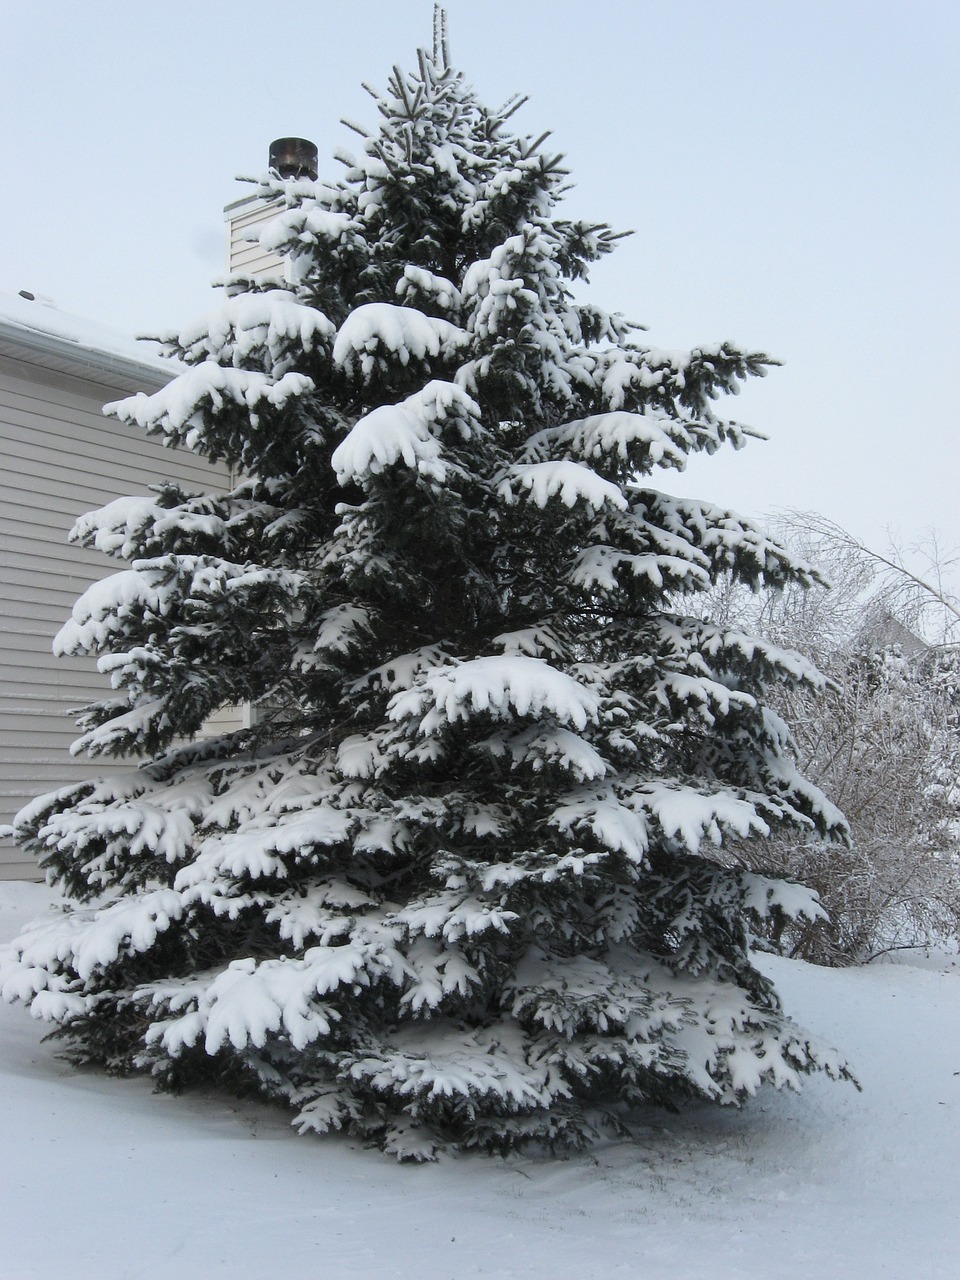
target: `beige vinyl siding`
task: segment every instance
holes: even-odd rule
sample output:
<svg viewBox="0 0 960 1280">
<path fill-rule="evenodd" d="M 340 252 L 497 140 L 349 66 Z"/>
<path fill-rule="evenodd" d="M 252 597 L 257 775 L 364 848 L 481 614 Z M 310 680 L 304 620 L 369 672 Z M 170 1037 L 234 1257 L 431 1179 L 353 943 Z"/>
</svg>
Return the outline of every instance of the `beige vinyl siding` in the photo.
<svg viewBox="0 0 960 1280">
<path fill-rule="evenodd" d="M 265 251 L 250 236 L 258 234 L 261 227 L 278 213 L 278 205 L 274 202 L 267 203 L 255 197 L 248 197 L 226 207 L 225 214 L 228 225 L 228 269 L 229 273 L 255 276 L 270 275 L 285 278 L 285 259 L 280 255 Z"/>
<path fill-rule="evenodd" d="M 213 468 L 187 451 L 166 449 L 159 441 L 102 416 L 101 405 L 131 390 L 55 372 L 0 357 L 0 826 L 34 795 L 95 774 L 133 766 L 69 756 L 69 745 L 77 735 L 69 710 L 107 695 L 110 689 L 91 659 L 54 659 L 51 643 L 79 595 L 95 580 L 125 567 L 123 563 L 67 543 L 68 532 L 79 515 L 121 496 L 145 492 L 158 479 L 172 479 L 195 491 L 224 491 L 230 484 L 225 467 Z M 35 867 L 8 839 L 0 842 L 0 879 L 35 875 Z M 239 713 L 219 715 L 215 732 L 239 726 Z"/>
</svg>

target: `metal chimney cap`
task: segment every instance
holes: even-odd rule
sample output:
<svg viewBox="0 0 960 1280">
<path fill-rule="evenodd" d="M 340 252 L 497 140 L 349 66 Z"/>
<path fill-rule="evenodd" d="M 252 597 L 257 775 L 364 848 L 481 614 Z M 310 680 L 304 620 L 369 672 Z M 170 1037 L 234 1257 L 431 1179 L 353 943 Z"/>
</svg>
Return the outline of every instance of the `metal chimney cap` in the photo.
<svg viewBox="0 0 960 1280">
<path fill-rule="evenodd" d="M 269 150 L 269 168 L 277 172 L 284 178 L 298 178 L 305 177 L 315 181 L 318 175 L 318 150 L 316 145 L 309 140 L 297 137 L 286 137 L 272 141 Z"/>
</svg>

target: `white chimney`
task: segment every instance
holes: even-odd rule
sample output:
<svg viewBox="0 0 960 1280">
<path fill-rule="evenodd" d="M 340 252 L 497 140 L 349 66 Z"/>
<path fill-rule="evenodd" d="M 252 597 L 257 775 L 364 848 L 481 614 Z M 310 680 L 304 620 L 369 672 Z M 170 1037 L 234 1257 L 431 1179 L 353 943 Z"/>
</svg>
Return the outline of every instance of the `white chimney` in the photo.
<svg viewBox="0 0 960 1280">
<path fill-rule="evenodd" d="M 224 216 L 227 227 L 227 267 L 229 275 L 270 276 L 284 277 L 286 264 L 282 255 L 262 250 L 257 241 L 258 230 L 274 216 L 280 206 L 278 200 L 268 201 L 253 193 L 225 205 Z M 316 180 L 318 148 L 306 139 L 291 137 L 278 139 L 271 143 L 269 153 L 269 168 L 284 178 L 305 177 Z"/>
</svg>

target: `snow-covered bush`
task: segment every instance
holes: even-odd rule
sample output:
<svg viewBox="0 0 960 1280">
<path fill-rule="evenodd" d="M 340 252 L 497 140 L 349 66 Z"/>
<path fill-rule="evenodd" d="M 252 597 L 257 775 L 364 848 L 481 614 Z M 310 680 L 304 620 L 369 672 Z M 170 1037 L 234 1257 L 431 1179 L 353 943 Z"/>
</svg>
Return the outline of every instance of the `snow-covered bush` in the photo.
<svg viewBox="0 0 960 1280">
<path fill-rule="evenodd" d="M 773 842 L 774 856 L 766 864 L 817 889 L 828 918 L 788 930 L 791 952 L 821 963 L 862 963 L 895 948 L 941 944 L 960 939 L 960 798 L 957 787 L 960 752 L 956 655 L 932 652 L 925 656 L 907 656 L 894 644 L 849 655 L 837 653 L 825 670 L 834 677 L 835 688 L 818 703 L 797 700 L 797 740 L 800 757 L 810 775 L 839 798 L 850 823 L 853 843 L 830 857 L 814 842 Z"/>
<path fill-rule="evenodd" d="M 792 725 L 800 769 L 843 806 L 853 841 L 842 849 L 782 832 L 755 843 L 747 858 L 765 870 L 814 887 L 827 914 L 817 920 L 769 922 L 779 946 L 807 959 L 826 964 L 862 963 L 897 947 L 943 944 L 960 936 L 960 651 L 948 625 L 955 603 L 947 594 L 897 566 L 895 553 L 880 556 L 816 516 L 797 514 L 779 519 L 777 529 L 796 552 L 819 565 L 832 585 L 829 592 L 788 589 L 765 601 L 735 587 L 707 593 L 704 615 L 753 629 L 769 641 L 794 647 L 810 657 L 829 679 L 829 689 L 816 696 L 801 688 L 779 688 L 773 703 Z M 930 644 L 909 628 L 931 621 L 947 643 Z"/>
<path fill-rule="evenodd" d="M 303 1130 L 345 1129 L 403 1157 L 424 1158 L 444 1143 L 499 1150 L 525 1139 L 578 1144 L 633 1104 L 699 1097 L 729 1103 L 819 1068 L 846 1077 L 846 1065 L 787 1020 L 772 985 L 751 966 L 747 920 L 755 911 L 818 915 L 813 895 L 752 873 L 727 843 L 782 829 L 842 837 L 842 816 L 790 763 L 787 727 L 764 701 L 767 683 L 821 688 L 813 666 L 765 641 L 691 617 L 675 604 L 725 574 L 756 587 L 812 582 L 813 572 L 750 522 L 708 502 L 674 499 L 651 485 L 652 472 L 745 440 L 747 430 L 714 412 L 713 401 L 770 361 L 725 342 L 682 353 L 647 348 L 629 323 L 573 296 L 572 287 L 616 242 L 609 228 L 556 216 L 566 178 L 560 159 L 506 128 L 517 102 L 490 112 L 448 63 L 442 45 L 376 99 L 382 121 L 337 182 L 265 178 L 261 194 L 283 206 L 260 242 L 288 256 L 291 281 L 237 281 L 214 314 L 166 339 L 188 369 L 166 389 L 112 406 L 119 419 L 230 465 L 242 479 L 227 497 L 189 494 L 170 484 L 85 517 L 76 536 L 131 564 L 84 595 L 57 640 L 62 653 L 95 653 L 115 692 L 83 713 L 81 747 L 93 755 L 143 755 L 138 774 L 99 778 L 42 798 L 18 815 L 19 838 L 74 902 L 21 937 L 5 967 L 3 992 L 59 1024 L 77 1060 L 151 1074 L 165 1088 L 211 1080 L 285 1101 Z M 213 742 L 191 741 L 214 710 L 246 701 L 256 710 L 254 727 Z"/>
</svg>

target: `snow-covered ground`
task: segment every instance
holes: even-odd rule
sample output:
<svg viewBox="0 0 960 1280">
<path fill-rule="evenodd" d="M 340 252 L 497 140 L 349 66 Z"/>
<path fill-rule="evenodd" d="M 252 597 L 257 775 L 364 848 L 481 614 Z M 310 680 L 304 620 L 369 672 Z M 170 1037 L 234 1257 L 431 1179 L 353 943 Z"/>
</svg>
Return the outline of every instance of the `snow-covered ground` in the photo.
<svg viewBox="0 0 960 1280">
<path fill-rule="evenodd" d="M 955 956 L 834 972 L 782 960 L 766 960 L 793 1015 L 846 1051 L 859 1071 L 865 1092 L 816 1078 L 800 1098 L 767 1093 L 741 1113 L 699 1107 L 678 1116 L 652 1112 L 634 1142 L 611 1142 L 572 1160 L 460 1158 L 422 1167 L 401 1166 L 346 1141 L 298 1138 L 280 1113 L 217 1096 L 155 1096 L 146 1080 L 113 1080 L 67 1067 L 21 1007 L 0 1007 L 0 1280 L 154 1280 L 222 1277 L 243 1280 L 288 1273 L 346 1280 L 501 1278 L 695 1280 L 955 1280 L 960 1271 L 960 969 Z M 41 885 L 0 885 L 0 941 L 10 937 L 50 896 Z"/>
</svg>

